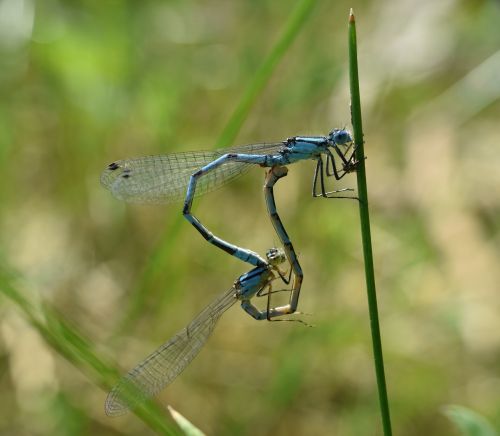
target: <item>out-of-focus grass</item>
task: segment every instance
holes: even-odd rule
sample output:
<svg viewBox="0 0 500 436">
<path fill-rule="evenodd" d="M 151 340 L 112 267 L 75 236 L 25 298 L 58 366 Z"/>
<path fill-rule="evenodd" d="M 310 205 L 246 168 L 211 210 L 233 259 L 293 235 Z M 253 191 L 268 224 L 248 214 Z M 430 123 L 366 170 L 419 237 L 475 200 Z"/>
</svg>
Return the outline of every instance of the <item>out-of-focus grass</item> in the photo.
<svg viewBox="0 0 500 436">
<path fill-rule="evenodd" d="M 0 183 L 0 255 L 23 279 L 26 298 L 34 307 L 50 307 L 79 332 L 102 362 L 118 361 L 124 371 L 186 324 L 195 313 L 245 270 L 244 266 L 205 243 L 188 224 L 177 220 L 181 206 L 154 207 L 128 206 L 113 199 L 98 184 L 98 175 L 108 162 L 122 157 L 211 147 L 290 14 L 289 1 L 195 2 L 37 2 L 6 0 L 0 2 L 0 170 L 4 183 Z M 365 135 L 370 141 L 367 162 L 380 314 L 395 435 L 455 434 L 451 424 L 439 413 L 444 404 L 462 404 L 487 417 L 496 428 L 500 427 L 498 336 L 499 188 L 498 118 L 500 111 L 495 73 L 500 46 L 495 31 L 500 14 L 496 3 L 419 2 L 419 6 L 393 1 L 352 3 L 319 2 L 249 115 L 235 143 L 279 140 L 297 134 L 320 134 L 349 122 L 344 16 L 352 5 L 357 12 L 360 72 Z M 371 434 L 379 421 L 370 348 L 357 217 L 354 204 L 310 199 L 311 164 L 293 166 L 285 183 L 277 191 L 277 203 L 306 273 L 299 310 L 312 314 L 313 330 L 289 323 L 255 323 L 235 308 L 227 313 L 204 352 L 161 397 L 208 434 L 288 434 Z M 86 372 L 85 378 L 47 345 L 7 299 L 2 299 L 0 330 L 0 432 L 8 434 L 144 434 L 144 424 L 132 415 L 117 419 L 105 418 L 99 370 Z M 196 215 L 218 235 L 261 253 L 277 241 L 265 215 L 261 191 L 262 171 L 256 168 L 250 175 L 197 202 Z M 178 231 L 168 255 L 156 259 L 160 274 L 147 275 L 146 296 L 133 324 L 122 321 L 163 237 Z"/>
<path fill-rule="evenodd" d="M 485 418 L 471 410 L 461 406 L 451 405 L 446 407 L 443 411 L 448 418 L 452 421 L 464 436 L 498 436 L 498 434 Z"/>
<path fill-rule="evenodd" d="M 0 288 L 4 296 L 9 298 L 29 323 L 53 350 L 73 364 L 74 368 L 83 371 L 96 385 L 106 390 L 110 388 L 117 378 L 117 374 L 110 362 L 106 362 L 96 354 L 95 347 L 85 338 L 79 334 L 76 328 L 67 323 L 62 314 L 42 303 L 39 308 L 35 308 L 12 283 L 14 276 L 6 271 L 0 271 Z M 165 420 L 165 414 L 151 403 L 137 409 L 136 413 L 151 429 L 161 434 L 181 434 L 174 425 Z"/>
</svg>

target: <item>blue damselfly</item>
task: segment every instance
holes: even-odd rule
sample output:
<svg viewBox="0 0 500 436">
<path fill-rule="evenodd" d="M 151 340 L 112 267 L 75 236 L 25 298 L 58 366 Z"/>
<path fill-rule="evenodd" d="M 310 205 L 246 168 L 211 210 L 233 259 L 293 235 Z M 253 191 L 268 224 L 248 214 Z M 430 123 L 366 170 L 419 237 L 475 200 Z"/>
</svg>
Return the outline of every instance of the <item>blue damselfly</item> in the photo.
<svg viewBox="0 0 500 436">
<path fill-rule="evenodd" d="M 255 266 L 265 265 L 266 261 L 255 252 L 232 244 L 212 234 L 191 212 L 194 197 L 216 189 L 244 173 L 254 165 L 265 167 L 274 167 L 287 165 L 307 159 L 317 160 L 313 180 L 312 191 L 313 197 L 336 198 L 339 191 L 326 191 L 325 186 L 325 177 L 333 177 L 337 180 L 356 169 L 355 152 L 351 135 L 346 129 L 334 129 L 326 136 L 296 136 L 281 142 L 246 145 L 212 151 L 185 152 L 120 160 L 111 163 L 101 176 L 101 182 L 117 198 L 128 202 L 147 203 L 168 203 L 184 199 L 183 215 L 202 235 L 207 241 L 234 256 Z M 336 157 L 340 159 L 341 165 L 337 168 Z"/>
<path fill-rule="evenodd" d="M 119 381 L 108 395 L 105 404 L 105 413 L 110 416 L 120 415 L 136 407 L 159 392 L 176 379 L 176 378 L 198 354 L 212 333 L 217 322 L 225 311 L 238 301 L 242 302 L 241 306 L 249 315 L 259 320 L 268 318 L 269 301 L 267 310 L 259 310 L 250 300 L 255 297 L 268 296 L 268 302 L 271 293 L 278 292 L 272 290 L 272 282 L 280 278 L 287 286 L 290 282 L 290 274 L 287 278 L 278 266 L 285 261 L 285 253 L 280 249 L 272 248 L 266 254 L 267 262 L 240 276 L 229 290 L 218 297 L 193 319 L 188 326 L 179 332 L 140 363 Z"/>
</svg>

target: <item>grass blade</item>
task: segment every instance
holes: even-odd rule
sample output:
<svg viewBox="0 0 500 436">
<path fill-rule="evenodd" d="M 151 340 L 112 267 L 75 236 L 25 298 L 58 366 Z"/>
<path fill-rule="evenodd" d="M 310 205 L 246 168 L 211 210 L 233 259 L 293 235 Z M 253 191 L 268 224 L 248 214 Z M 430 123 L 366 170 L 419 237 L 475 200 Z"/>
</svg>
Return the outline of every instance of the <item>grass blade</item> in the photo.
<svg viewBox="0 0 500 436">
<path fill-rule="evenodd" d="M 392 435 L 389 407 L 385 377 L 378 313 L 374 272 L 369 215 L 364 150 L 359 84 L 355 19 L 352 9 L 349 18 L 348 33 L 351 104 L 351 114 L 354 138 L 356 146 L 356 159 L 360 162 L 357 171 L 357 179 L 361 230 L 369 311 L 375 368 L 383 427 L 385 436 Z"/>
</svg>

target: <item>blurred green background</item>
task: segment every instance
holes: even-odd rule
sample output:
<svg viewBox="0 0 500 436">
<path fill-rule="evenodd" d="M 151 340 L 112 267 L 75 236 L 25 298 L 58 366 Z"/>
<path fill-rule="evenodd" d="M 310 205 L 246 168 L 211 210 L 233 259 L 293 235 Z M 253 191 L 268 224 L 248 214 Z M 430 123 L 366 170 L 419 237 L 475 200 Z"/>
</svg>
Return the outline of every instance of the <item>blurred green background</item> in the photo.
<svg viewBox="0 0 500 436">
<path fill-rule="evenodd" d="M 99 183 L 99 174 L 109 162 L 123 157 L 213 148 L 250 81 L 279 37 L 295 1 L 114 1 L 0 0 L 0 252 L 0 434 L 17 435 L 153 434 L 151 429 L 133 414 L 111 420 L 104 415 L 103 404 L 114 367 L 125 373 L 181 327 L 249 268 L 208 244 L 181 216 L 181 204 L 162 206 L 131 206 L 114 199 Z M 361 89 L 380 316 L 394 433 L 400 435 L 458 435 L 458 431 L 442 412 L 448 404 L 459 404 L 478 412 L 500 429 L 500 180 L 500 58 L 500 3 L 492 1 L 322 1 L 318 1 L 296 32 L 296 38 L 252 108 L 234 144 L 280 140 L 299 134 L 326 134 L 331 128 L 350 125 L 347 56 L 347 19 L 350 6 L 357 16 Z M 371 346 L 356 202 L 310 198 L 313 161 L 290 167 L 290 175 L 276 186 L 278 207 L 299 255 L 305 274 L 299 308 L 314 329 L 295 323 L 256 322 L 236 307 L 226 313 L 204 351 L 159 398 L 161 404 L 169 403 L 209 435 L 380 435 L 381 430 Z M 258 167 L 239 180 L 194 202 L 196 215 L 217 235 L 262 254 L 278 241 L 267 218 L 261 190 L 264 171 Z M 355 187 L 354 176 L 342 186 Z"/>
</svg>

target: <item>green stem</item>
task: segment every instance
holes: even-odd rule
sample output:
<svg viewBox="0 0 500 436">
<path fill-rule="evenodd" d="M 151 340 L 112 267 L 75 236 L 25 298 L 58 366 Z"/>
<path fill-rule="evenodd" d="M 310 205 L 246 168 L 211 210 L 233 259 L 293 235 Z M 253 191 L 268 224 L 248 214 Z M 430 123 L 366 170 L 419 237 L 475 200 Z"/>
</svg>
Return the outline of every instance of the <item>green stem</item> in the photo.
<svg viewBox="0 0 500 436">
<path fill-rule="evenodd" d="M 357 48 L 355 19 L 352 9 L 349 18 L 348 32 L 349 36 L 349 55 L 350 77 L 351 111 L 354 139 L 356 146 L 356 158 L 359 163 L 357 170 L 357 179 L 361 228 L 361 233 L 363 249 L 370 321 L 374 359 L 382 421 L 385 436 L 392 435 L 389 407 L 384 369 L 382 347 L 379 324 L 375 283 L 368 203 L 368 198 L 366 178 L 361 110 L 357 58 Z"/>
</svg>

